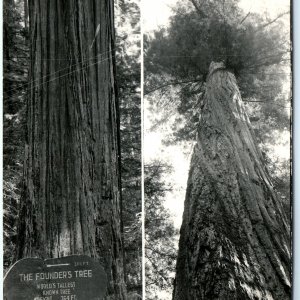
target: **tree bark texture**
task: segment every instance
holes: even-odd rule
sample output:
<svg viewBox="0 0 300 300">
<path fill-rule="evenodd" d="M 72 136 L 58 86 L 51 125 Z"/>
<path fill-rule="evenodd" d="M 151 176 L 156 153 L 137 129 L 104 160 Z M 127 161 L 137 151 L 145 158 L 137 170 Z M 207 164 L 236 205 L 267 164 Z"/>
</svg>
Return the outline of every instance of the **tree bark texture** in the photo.
<svg viewBox="0 0 300 300">
<path fill-rule="evenodd" d="M 251 125 L 245 111 L 234 75 L 225 69 L 224 64 L 212 62 L 208 76 L 205 100 L 199 124 L 197 141 L 191 161 L 180 239 L 173 296 L 174 300 L 202 299 L 239 300 L 253 299 L 283 300 L 290 299 L 290 243 L 289 222 L 278 199 L 274 193 L 271 181 L 251 129 Z"/>
<path fill-rule="evenodd" d="M 109 284 L 107 299 L 125 299 L 125 289 L 123 265 L 123 246 L 121 230 L 121 205 L 119 163 L 120 165 L 119 140 L 119 117 L 115 83 L 114 28 L 113 0 L 29 0 L 30 33 L 31 37 L 31 57 L 30 80 L 27 110 L 27 138 L 25 150 L 24 178 L 24 192 L 21 203 L 18 248 L 18 258 L 35 256 L 43 258 L 67 256 L 73 254 L 84 254 L 98 259 L 107 272 Z"/>
</svg>

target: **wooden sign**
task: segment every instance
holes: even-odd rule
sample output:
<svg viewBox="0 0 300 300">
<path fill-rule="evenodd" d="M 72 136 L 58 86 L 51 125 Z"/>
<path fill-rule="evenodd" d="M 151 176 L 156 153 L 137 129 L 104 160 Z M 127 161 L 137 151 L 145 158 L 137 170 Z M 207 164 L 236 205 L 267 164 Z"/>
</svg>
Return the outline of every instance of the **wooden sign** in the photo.
<svg viewBox="0 0 300 300">
<path fill-rule="evenodd" d="M 4 300 L 102 300 L 106 293 L 107 279 L 105 272 L 101 265 L 91 258 L 86 256 L 78 255 L 54 259 L 43 260 L 36 258 L 29 258 L 23 259 L 14 264 L 7 274 L 4 279 Z"/>
</svg>

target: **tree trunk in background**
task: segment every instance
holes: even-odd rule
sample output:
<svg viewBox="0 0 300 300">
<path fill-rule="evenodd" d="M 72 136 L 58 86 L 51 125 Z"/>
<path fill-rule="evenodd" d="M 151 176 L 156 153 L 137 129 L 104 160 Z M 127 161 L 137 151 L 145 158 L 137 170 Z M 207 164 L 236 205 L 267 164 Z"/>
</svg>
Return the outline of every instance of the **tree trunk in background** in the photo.
<svg viewBox="0 0 300 300">
<path fill-rule="evenodd" d="M 198 130 L 198 136 L 191 163 L 187 188 L 183 218 L 180 236 L 175 285 L 173 296 L 174 300 L 201 299 L 205 300 L 216 299 L 224 300 L 239 299 L 266 299 L 283 300 L 290 299 L 290 244 L 289 223 L 279 201 L 274 193 L 270 179 L 252 132 L 250 123 L 245 111 L 234 75 L 225 70 L 223 63 L 212 63 L 208 77 L 205 101 Z"/>
<path fill-rule="evenodd" d="M 28 19 L 29 15 L 28 8 L 28 4 L 27 0 L 23 0 L 24 2 L 24 21 L 25 29 L 28 30 Z"/>
<path fill-rule="evenodd" d="M 31 68 L 27 115 L 28 119 L 24 169 L 24 191 L 21 204 L 18 249 L 18 258 L 35 256 L 43 258 L 61 257 L 73 254 L 84 254 L 98 259 L 107 272 L 109 285 L 107 299 L 126 299 L 123 266 L 123 247 L 121 231 L 121 205 L 119 163 L 119 115 L 115 84 L 114 29 L 113 0 L 69 0 L 61 1 L 29 0 L 29 6 L 31 45 Z"/>
<path fill-rule="evenodd" d="M 11 21 L 13 17 L 12 14 L 14 11 L 14 7 L 15 5 L 13 0 L 6 0 L 3 4 L 2 8 L 3 12 L 3 58 L 4 62 L 3 64 L 4 72 L 10 71 L 9 70 L 9 66 L 8 62 L 10 59 L 10 48 L 12 43 L 11 40 L 12 30 Z"/>
</svg>

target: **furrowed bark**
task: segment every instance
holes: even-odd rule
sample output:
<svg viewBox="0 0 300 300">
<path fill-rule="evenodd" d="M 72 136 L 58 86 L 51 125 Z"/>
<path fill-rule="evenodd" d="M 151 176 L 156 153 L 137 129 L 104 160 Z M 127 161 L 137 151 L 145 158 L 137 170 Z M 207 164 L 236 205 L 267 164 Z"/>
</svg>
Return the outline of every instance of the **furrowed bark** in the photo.
<svg viewBox="0 0 300 300">
<path fill-rule="evenodd" d="M 281 300 L 290 299 L 290 245 L 289 222 L 279 201 L 275 195 L 269 175 L 253 135 L 250 123 L 245 111 L 234 75 L 225 69 L 223 63 L 212 63 L 207 81 L 207 90 L 199 124 L 197 141 L 191 161 L 180 239 L 173 299 L 178 300 L 196 299 L 201 300 L 218 299 L 223 300 L 230 299 L 268 299 Z"/>
<path fill-rule="evenodd" d="M 114 34 L 113 0 L 68 0 L 64 1 L 46 0 L 29 0 L 29 7 L 31 46 L 31 63 L 29 92 L 27 110 L 28 121 L 24 173 L 24 190 L 20 212 L 19 238 L 18 258 L 34 256 L 44 258 L 60 257 L 75 254 L 84 254 L 98 259 L 107 272 L 109 284 L 107 299 L 126 299 L 123 266 L 123 247 L 121 231 L 121 204 L 119 168 L 120 164 L 118 106 L 115 83 Z M 97 27 L 100 31 L 95 36 Z"/>
</svg>

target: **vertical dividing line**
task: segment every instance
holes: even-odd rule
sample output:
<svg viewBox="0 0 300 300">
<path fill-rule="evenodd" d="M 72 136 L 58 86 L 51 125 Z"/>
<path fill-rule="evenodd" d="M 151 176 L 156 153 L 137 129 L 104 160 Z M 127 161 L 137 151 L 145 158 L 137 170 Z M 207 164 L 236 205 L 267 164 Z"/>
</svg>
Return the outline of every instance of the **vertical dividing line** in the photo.
<svg viewBox="0 0 300 300">
<path fill-rule="evenodd" d="M 299 35 L 295 33 L 300 27 L 300 22 L 298 17 L 300 12 L 300 5 L 299 1 L 294 1 L 292 6 L 293 36 L 292 46 L 293 52 L 292 60 L 294 73 L 292 78 L 293 82 L 292 99 L 293 97 L 293 108 L 291 118 L 291 135 L 293 143 L 292 162 L 292 202 L 292 210 L 293 225 L 292 238 L 292 264 L 292 278 L 293 282 L 292 299 L 299 299 L 300 295 L 300 254 L 300 217 L 299 219 L 300 211 L 300 188 L 298 183 L 300 175 L 300 164 L 299 160 L 300 146 L 300 101 L 300 84 L 299 80 L 300 66 L 300 40 Z"/>
<path fill-rule="evenodd" d="M 141 194 L 142 204 L 142 299 L 145 300 L 146 298 L 145 288 L 146 284 L 145 271 L 145 208 L 144 185 L 144 62 L 143 31 L 144 1 L 145 0 L 141 0 L 140 5 L 141 10 L 140 17 L 140 26 L 141 30 L 140 35 L 141 47 L 141 61 L 140 59 L 141 65 L 141 190 L 142 196 Z"/>
</svg>

